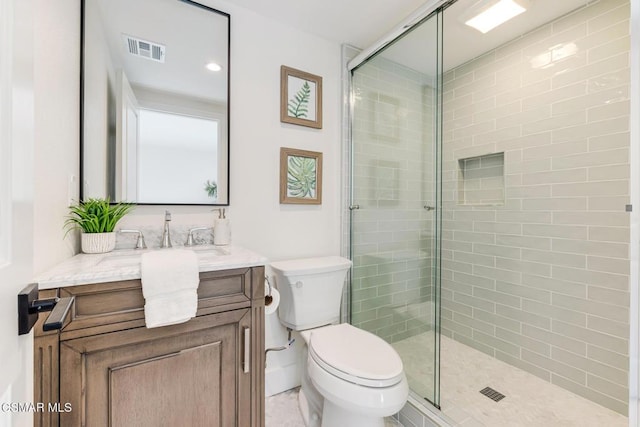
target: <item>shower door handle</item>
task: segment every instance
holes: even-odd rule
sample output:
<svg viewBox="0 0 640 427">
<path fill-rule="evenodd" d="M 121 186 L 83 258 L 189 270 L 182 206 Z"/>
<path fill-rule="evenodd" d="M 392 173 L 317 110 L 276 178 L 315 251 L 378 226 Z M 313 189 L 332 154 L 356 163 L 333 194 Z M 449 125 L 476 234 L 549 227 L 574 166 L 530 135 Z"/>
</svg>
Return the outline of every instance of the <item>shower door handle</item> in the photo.
<svg viewBox="0 0 640 427">
<path fill-rule="evenodd" d="M 431 211 L 437 209 L 433 206 L 424 205 L 423 208 L 428 211 Z"/>
<path fill-rule="evenodd" d="M 357 204 L 354 204 L 349 206 L 349 210 L 359 210 L 360 208 L 361 207 Z"/>
</svg>

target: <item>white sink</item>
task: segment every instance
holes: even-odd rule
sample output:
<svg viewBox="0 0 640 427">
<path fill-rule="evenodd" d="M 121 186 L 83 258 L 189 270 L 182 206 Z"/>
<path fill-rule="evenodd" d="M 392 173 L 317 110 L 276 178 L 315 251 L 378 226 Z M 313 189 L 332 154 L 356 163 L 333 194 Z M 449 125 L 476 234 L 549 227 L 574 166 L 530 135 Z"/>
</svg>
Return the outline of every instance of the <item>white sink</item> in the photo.
<svg viewBox="0 0 640 427">
<path fill-rule="evenodd" d="M 211 255 L 215 255 L 220 256 L 229 255 L 230 251 L 222 247 L 210 245 L 201 245 L 197 246 L 193 246 L 188 248 L 188 249 L 192 250 L 198 254 L 198 256 Z"/>
<path fill-rule="evenodd" d="M 199 263 L 206 263 L 218 261 L 222 257 L 230 255 L 230 251 L 224 248 L 210 245 L 197 246 L 190 248 L 195 251 L 198 257 Z"/>
<path fill-rule="evenodd" d="M 101 266 L 115 267 L 113 268 L 122 267 L 127 267 L 136 265 L 140 264 L 140 258 L 142 253 L 147 251 L 143 251 L 133 252 L 127 251 L 127 253 L 112 252 L 104 256 L 97 264 Z"/>
<path fill-rule="evenodd" d="M 162 250 L 160 249 L 148 249 L 146 250 L 131 250 L 115 251 L 104 255 L 104 257 L 98 261 L 97 265 L 110 268 L 127 267 L 135 266 L 140 264 L 142 254 L 154 250 Z M 230 255 L 230 250 L 221 247 L 210 245 L 197 245 L 199 246 L 184 247 L 184 249 L 193 251 L 197 254 L 199 262 L 209 262 L 214 260 L 221 256 L 226 256 Z M 183 249 L 183 247 L 176 247 L 173 249 Z"/>
</svg>

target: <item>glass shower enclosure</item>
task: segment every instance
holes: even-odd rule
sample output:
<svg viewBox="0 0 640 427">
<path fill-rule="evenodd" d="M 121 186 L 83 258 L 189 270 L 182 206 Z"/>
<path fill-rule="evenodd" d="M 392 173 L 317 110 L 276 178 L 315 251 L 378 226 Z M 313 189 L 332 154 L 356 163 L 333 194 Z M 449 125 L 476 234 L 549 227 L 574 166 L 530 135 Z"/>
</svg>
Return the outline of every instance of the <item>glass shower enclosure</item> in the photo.
<svg viewBox="0 0 640 427">
<path fill-rule="evenodd" d="M 382 41 L 350 61 L 349 198 L 349 249 L 353 265 L 348 306 L 351 324 L 382 337 L 394 347 L 402 359 L 415 404 L 429 402 L 442 411 L 421 407 L 456 424 L 493 425 L 628 425 L 631 359 L 634 284 L 630 279 L 630 221 L 627 209 L 634 180 L 630 176 L 632 105 L 630 68 L 632 4 L 629 0 L 535 0 L 512 19 L 483 32 L 469 24 L 485 5 L 502 3 L 497 0 L 432 0 Z"/>
<path fill-rule="evenodd" d="M 441 12 L 435 12 L 384 49 L 351 71 L 352 142 L 351 151 L 351 258 L 354 262 L 351 280 L 351 324 L 382 337 L 401 354 L 412 392 L 439 407 L 439 288 L 441 188 L 440 184 L 441 94 Z"/>
</svg>

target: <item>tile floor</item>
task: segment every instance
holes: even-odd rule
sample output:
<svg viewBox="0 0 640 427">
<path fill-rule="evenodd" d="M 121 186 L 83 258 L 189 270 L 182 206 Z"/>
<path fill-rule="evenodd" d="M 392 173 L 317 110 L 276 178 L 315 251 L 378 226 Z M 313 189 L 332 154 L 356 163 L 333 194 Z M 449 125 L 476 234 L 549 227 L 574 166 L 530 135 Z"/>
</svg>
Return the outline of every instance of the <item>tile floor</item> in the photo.
<svg viewBox="0 0 640 427">
<path fill-rule="evenodd" d="M 443 336 L 441 342 L 441 395 L 442 411 L 459 426 L 468 427 L 486 426 L 497 427 L 537 427 L 541 426 L 558 427 L 627 427 L 628 418 L 469 347 Z M 433 361 L 424 355 L 433 354 L 433 334 L 426 333 L 392 344 L 402 357 L 411 387 L 422 395 L 432 395 Z M 305 427 L 297 406 L 298 388 L 266 398 L 266 427 Z M 507 396 L 499 402 L 494 402 L 478 392 L 487 385 Z M 402 426 L 395 420 L 389 420 L 387 426 Z"/>
<path fill-rule="evenodd" d="M 297 388 L 273 396 L 267 397 L 265 405 L 265 427 L 305 427 L 300 413 L 298 407 L 298 388 Z M 403 427 L 399 422 L 393 419 L 387 419 L 384 427 Z M 342 427 L 349 427 L 347 426 L 339 426 Z"/>
<path fill-rule="evenodd" d="M 441 404 L 443 413 L 462 426 L 472 426 L 511 427 L 515 426 L 532 427 L 546 426 L 605 427 L 624 427 L 629 424 L 626 417 L 521 370 L 458 342 L 443 336 L 441 340 Z M 433 333 L 424 333 L 392 344 L 401 356 L 411 388 L 426 397 L 432 394 L 433 361 L 425 355 L 433 354 Z M 507 396 L 499 402 L 494 402 L 478 392 L 487 385 Z"/>
<path fill-rule="evenodd" d="M 265 406 L 265 427 L 305 427 L 300 413 L 298 407 L 298 388 L 268 397 L 267 396 Z"/>
</svg>

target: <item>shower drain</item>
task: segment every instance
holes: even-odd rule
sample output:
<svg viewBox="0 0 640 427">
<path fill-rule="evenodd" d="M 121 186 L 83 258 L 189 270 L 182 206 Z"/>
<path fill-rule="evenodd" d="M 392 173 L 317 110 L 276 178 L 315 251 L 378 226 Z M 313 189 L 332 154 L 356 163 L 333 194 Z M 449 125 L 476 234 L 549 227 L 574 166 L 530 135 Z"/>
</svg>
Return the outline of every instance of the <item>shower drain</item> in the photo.
<svg viewBox="0 0 640 427">
<path fill-rule="evenodd" d="M 505 398 L 505 395 L 504 395 L 490 387 L 486 387 L 480 391 L 480 393 L 488 397 L 496 402 L 498 402 L 504 398 Z"/>
</svg>

